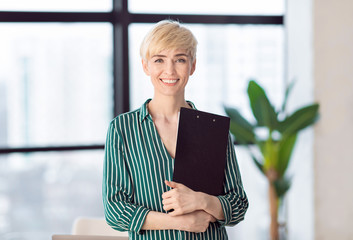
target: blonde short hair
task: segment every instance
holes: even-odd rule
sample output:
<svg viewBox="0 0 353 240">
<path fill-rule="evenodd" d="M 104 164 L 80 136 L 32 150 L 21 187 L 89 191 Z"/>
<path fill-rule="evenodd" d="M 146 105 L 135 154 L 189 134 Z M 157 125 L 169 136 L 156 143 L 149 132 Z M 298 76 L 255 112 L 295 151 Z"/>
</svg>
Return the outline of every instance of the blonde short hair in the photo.
<svg viewBox="0 0 353 240">
<path fill-rule="evenodd" d="M 196 57 L 197 41 L 196 39 L 190 30 L 180 25 L 180 23 L 176 21 L 170 20 L 164 20 L 157 23 L 149 32 L 145 37 L 141 45 L 140 50 L 140 54 L 142 58 L 146 60 L 155 54 L 167 49 L 182 49 L 186 50 L 190 57 L 194 60 Z"/>
</svg>

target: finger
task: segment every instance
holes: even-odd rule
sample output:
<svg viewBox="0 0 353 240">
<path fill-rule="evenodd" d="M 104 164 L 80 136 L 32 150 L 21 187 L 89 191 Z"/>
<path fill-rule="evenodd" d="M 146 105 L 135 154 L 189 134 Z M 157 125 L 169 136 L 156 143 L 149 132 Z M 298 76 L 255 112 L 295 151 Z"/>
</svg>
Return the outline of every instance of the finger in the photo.
<svg viewBox="0 0 353 240">
<path fill-rule="evenodd" d="M 183 186 L 184 185 L 173 181 L 169 181 L 165 180 L 165 184 L 170 187 L 173 188 L 175 188 Z"/>
<path fill-rule="evenodd" d="M 174 182 L 166 180 L 165 179 L 165 184 L 170 187 L 173 188 L 175 188 L 176 187 L 174 183 Z"/>
<path fill-rule="evenodd" d="M 171 198 L 167 198 L 162 200 L 162 204 L 165 205 L 173 204 L 175 201 Z"/>
<path fill-rule="evenodd" d="M 168 211 L 172 209 L 174 209 L 174 208 L 173 204 L 169 204 L 167 205 L 163 205 L 163 209 L 166 211 Z"/>
<path fill-rule="evenodd" d="M 165 199 L 172 197 L 175 191 L 172 189 L 172 190 L 165 192 L 162 194 L 162 198 Z"/>
</svg>

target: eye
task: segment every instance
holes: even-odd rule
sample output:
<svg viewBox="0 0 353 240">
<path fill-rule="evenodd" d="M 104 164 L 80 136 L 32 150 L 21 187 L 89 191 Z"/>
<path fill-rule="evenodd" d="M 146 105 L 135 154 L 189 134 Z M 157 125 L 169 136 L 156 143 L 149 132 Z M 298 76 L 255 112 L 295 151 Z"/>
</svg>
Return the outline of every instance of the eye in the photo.
<svg viewBox="0 0 353 240">
<path fill-rule="evenodd" d="M 182 58 L 177 59 L 177 62 L 180 63 L 185 63 L 186 61 L 186 59 Z"/>
<path fill-rule="evenodd" d="M 157 59 L 153 62 L 158 63 L 163 63 L 163 59 Z"/>
</svg>

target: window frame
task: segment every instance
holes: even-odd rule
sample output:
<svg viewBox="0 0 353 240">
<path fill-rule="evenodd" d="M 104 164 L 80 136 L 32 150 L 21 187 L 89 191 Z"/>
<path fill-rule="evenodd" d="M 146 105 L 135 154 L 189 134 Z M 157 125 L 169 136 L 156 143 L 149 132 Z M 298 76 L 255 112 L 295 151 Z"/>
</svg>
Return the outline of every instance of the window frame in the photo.
<svg viewBox="0 0 353 240">
<path fill-rule="evenodd" d="M 198 14 L 194 15 L 190 14 L 158 14 L 130 13 L 128 9 L 128 0 L 113 0 L 113 9 L 109 12 L 36 12 L 0 11 L 0 23 L 9 22 L 15 23 L 26 22 L 37 23 L 60 22 L 70 23 L 75 22 L 111 23 L 113 27 L 113 106 L 114 116 L 126 112 L 130 110 L 130 91 L 129 87 L 130 83 L 129 64 L 129 34 L 128 29 L 130 24 L 137 23 L 154 23 L 166 19 L 177 19 L 183 23 L 192 24 L 235 24 L 242 25 L 246 24 L 265 25 L 284 25 L 284 15 L 208 15 Z M 89 145 L 42 146 L 12 147 L 0 146 L 0 155 L 14 153 L 44 152 L 49 151 L 70 151 L 87 150 L 104 149 L 104 144 L 93 144 Z"/>
</svg>

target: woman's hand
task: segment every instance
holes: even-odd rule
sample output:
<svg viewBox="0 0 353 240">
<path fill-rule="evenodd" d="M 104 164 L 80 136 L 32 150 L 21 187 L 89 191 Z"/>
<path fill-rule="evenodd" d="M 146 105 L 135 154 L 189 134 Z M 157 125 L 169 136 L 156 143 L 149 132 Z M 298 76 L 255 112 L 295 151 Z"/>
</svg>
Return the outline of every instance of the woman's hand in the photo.
<svg viewBox="0 0 353 240">
<path fill-rule="evenodd" d="M 162 200 L 164 210 L 168 211 L 172 209 L 175 211 L 168 213 L 171 216 L 177 216 L 193 212 L 198 210 L 202 210 L 219 220 L 224 220 L 225 218 L 221 204 L 217 197 L 200 192 L 196 192 L 182 184 L 170 181 L 165 181 L 166 185 L 174 189 L 166 192 L 162 195 L 163 201 Z"/>
<path fill-rule="evenodd" d="M 205 232 L 209 226 L 210 222 L 215 222 L 216 220 L 213 216 L 209 214 L 204 211 L 200 210 L 201 211 L 197 211 L 180 216 L 176 217 L 180 219 L 180 226 L 179 230 L 198 233 L 199 232 Z"/>
<path fill-rule="evenodd" d="M 182 184 L 170 181 L 165 181 L 166 185 L 174 189 L 166 192 L 162 195 L 163 201 L 162 200 L 164 210 L 168 211 L 172 209 L 175 211 L 168 213 L 171 216 L 176 216 L 185 214 L 193 212 L 197 210 L 202 210 L 202 205 L 201 205 L 203 201 L 202 196 L 199 192 L 194 191 Z"/>
</svg>

